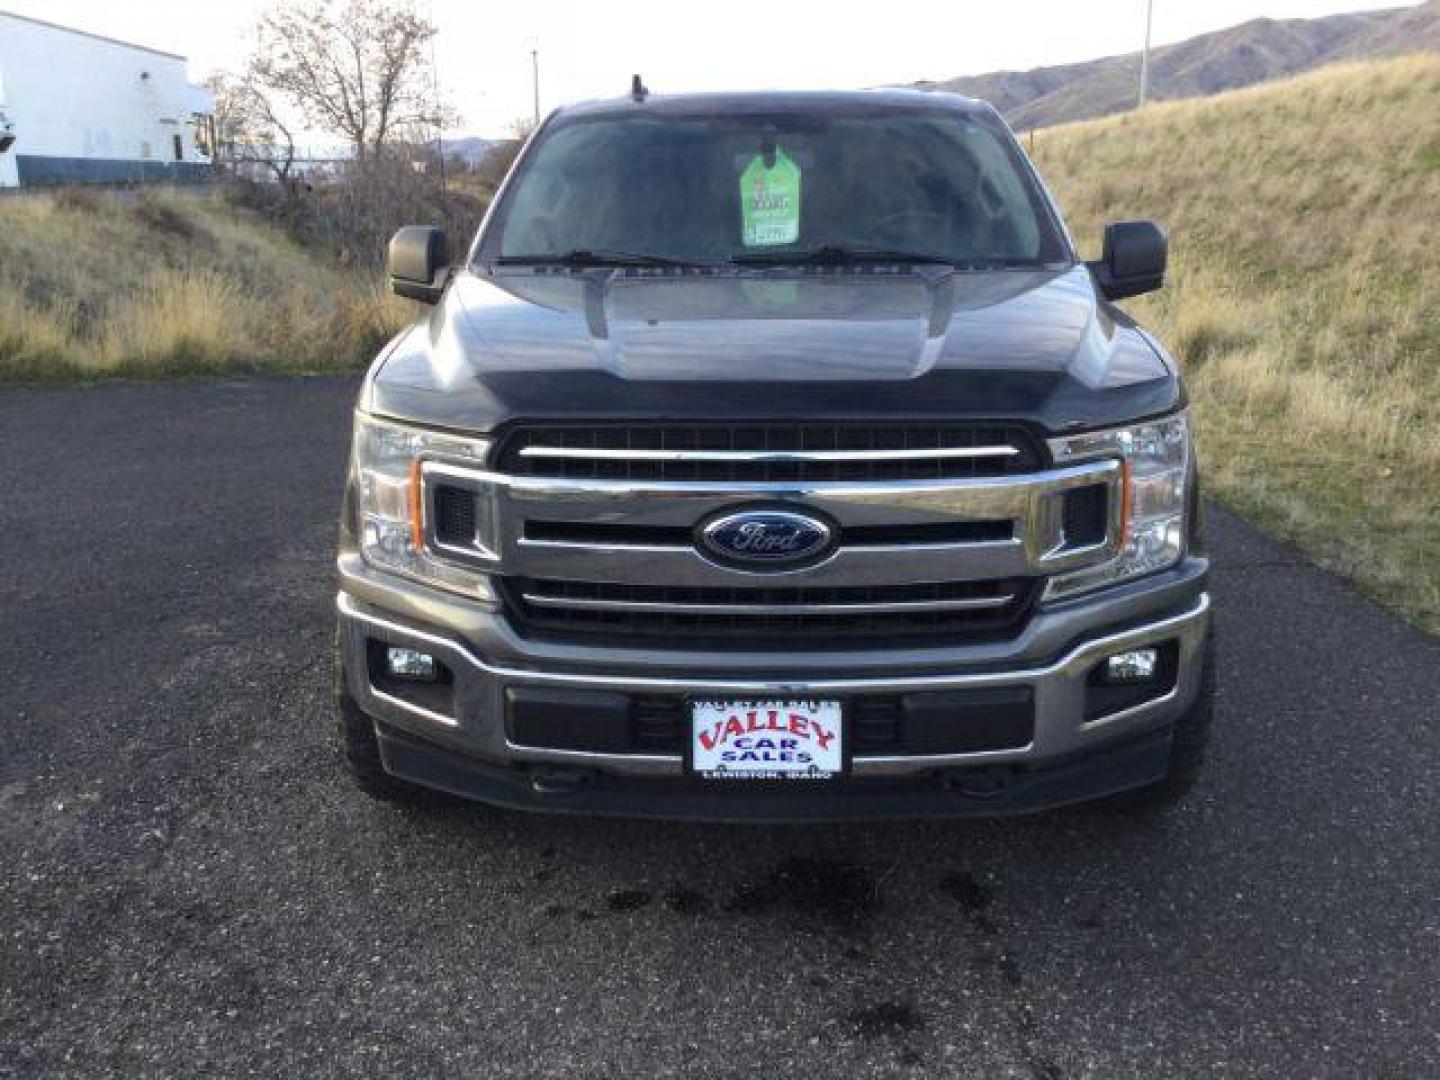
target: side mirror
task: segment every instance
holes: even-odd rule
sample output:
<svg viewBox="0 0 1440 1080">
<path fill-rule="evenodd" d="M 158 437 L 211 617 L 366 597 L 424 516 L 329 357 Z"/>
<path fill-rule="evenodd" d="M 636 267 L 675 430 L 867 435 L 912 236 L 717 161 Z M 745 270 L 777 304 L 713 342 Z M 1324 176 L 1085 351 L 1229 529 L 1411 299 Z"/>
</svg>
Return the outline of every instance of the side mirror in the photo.
<svg viewBox="0 0 1440 1080">
<path fill-rule="evenodd" d="M 1168 238 L 1163 229 L 1153 221 L 1119 221 L 1107 225 L 1104 234 L 1102 259 L 1088 264 L 1099 289 L 1106 298 L 1116 300 L 1157 290 L 1163 285 L 1168 253 Z"/>
<path fill-rule="evenodd" d="M 397 295 L 429 304 L 437 303 L 443 293 L 450 255 L 446 234 L 440 229 L 413 226 L 399 229 L 389 243 L 387 264 L 391 287 Z"/>
</svg>

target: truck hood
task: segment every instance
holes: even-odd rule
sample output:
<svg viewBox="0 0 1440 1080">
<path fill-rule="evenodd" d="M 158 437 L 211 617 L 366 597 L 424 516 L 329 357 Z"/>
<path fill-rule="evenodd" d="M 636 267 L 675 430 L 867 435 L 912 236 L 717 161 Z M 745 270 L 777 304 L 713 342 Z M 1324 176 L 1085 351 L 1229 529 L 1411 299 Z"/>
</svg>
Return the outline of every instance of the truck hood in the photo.
<svg viewBox="0 0 1440 1080">
<path fill-rule="evenodd" d="M 362 403 L 374 413 L 440 426 L 487 432 L 511 419 L 846 419 L 1004 418 L 1029 420 L 1051 431 L 1105 425 L 1167 411 L 1179 403 L 1180 389 L 1172 367 L 1154 342 L 1119 311 L 1100 300 L 1083 265 L 1063 269 L 958 273 L 941 268 L 912 273 L 889 270 L 777 270 L 706 273 L 649 270 L 459 273 L 430 318 L 401 335 L 376 365 Z"/>
</svg>

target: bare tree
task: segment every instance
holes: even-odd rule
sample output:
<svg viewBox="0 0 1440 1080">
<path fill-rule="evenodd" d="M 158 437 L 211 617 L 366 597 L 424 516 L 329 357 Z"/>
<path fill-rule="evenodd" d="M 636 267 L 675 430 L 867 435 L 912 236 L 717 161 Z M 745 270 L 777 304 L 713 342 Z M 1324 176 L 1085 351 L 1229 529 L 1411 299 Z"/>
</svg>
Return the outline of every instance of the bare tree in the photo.
<svg viewBox="0 0 1440 1080">
<path fill-rule="evenodd" d="M 234 78 L 218 108 L 237 119 L 227 125 L 230 160 L 266 165 L 283 191 L 285 220 L 290 233 L 302 242 L 333 253 L 343 263 L 376 264 L 383 256 L 385 242 L 399 225 L 430 221 L 463 232 L 479 217 L 484 205 L 468 193 L 448 193 L 443 181 L 438 130 L 458 118 L 439 102 L 427 49 L 437 30 L 415 12 L 410 0 L 271 0 L 272 6 L 261 19 L 247 75 Z M 349 143 L 350 161 L 335 171 L 305 171 L 302 185 L 295 156 L 296 135 L 307 140 L 326 133 Z M 270 212 L 281 209 L 270 185 L 236 184 L 236 199 Z"/>
<path fill-rule="evenodd" d="M 296 157 L 296 141 L 292 124 L 277 106 L 273 96 L 262 86 L 254 75 L 217 74 L 206 82 L 215 99 L 214 126 L 216 141 L 214 157 L 216 164 L 233 172 L 246 171 L 247 166 L 265 169 L 284 190 L 289 199 L 294 193 L 293 173 Z"/>
<path fill-rule="evenodd" d="M 360 166 L 383 155 L 391 144 L 425 126 L 433 127 L 448 119 L 436 99 L 435 89 L 425 69 L 424 48 L 437 32 L 434 25 L 420 16 L 406 0 L 308 0 L 278 4 L 263 15 L 258 28 L 258 48 L 251 67 L 253 81 L 262 89 L 293 101 L 308 124 L 345 138 Z"/>
</svg>

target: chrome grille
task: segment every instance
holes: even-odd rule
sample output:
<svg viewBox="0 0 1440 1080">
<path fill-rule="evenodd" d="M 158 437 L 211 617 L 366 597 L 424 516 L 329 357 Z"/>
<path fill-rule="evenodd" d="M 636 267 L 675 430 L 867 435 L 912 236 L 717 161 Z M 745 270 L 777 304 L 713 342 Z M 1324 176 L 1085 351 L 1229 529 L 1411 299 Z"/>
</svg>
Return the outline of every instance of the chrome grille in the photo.
<svg viewBox="0 0 1440 1080">
<path fill-rule="evenodd" d="M 714 644 L 767 650 L 881 648 L 990 639 L 1018 634 L 1047 576 L 1113 557 L 1120 541 L 1121 465 L 1111 458 L 1050 467 L 1022 425 L 526 425 L 501 435 L 488 469 L 451 461 L 423 462 L 427 540 L 442 556 L 491 575 L 507 617 L 518 633 L 535 638 L 680 648 Z M 721 558 L 702 541 L 706 523 L 747 508 L 793 510 L 814 515 L 833 529 L 833 547 L 822 559 L 792 568 L 751 566 Z"/>
<path fill-rule="evenodd" d="M 578 425 L 523 426 L 503 435 L 496 459 L 497 469 L 511 475 L 571 479 L 770 482 L 852 482 L 1009 476 L 1036 471 L 1045 463 L 1040 446 L 1023 426 L 1010 424 L 817 424 L 813 423 L 733 424 L 686 424 Z"/>
<path fill-rule="evenodd" d="M 703 587 L 630 585 L 526 578 L 503 578 L 500 589 L 512 622 L 527 636 L 572 639 L 577 636 L 640 639 L 657 643 L 724 644 L 730 647 L 767 650 L 863 642 L 879 648 L 899 638 L 912 645 L 917 638 L 974 639 L 1008 634 L 1017 627 L 1034 597 L 1034 578 L 875 587 Z"/>
</svg>

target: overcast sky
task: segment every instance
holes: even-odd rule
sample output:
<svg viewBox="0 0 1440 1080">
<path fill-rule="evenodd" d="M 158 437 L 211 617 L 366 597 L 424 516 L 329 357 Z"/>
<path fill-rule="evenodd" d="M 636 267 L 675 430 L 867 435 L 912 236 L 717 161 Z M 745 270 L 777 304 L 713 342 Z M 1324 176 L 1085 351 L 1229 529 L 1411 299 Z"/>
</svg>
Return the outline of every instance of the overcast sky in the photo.
<svg viewBox="0 0 1440 1080">
<path fill-rule="evenodd" d="M 1137 50 L 1143 40 L 1145 0 L 913 0 L 893 3 L 796 0 L 693 3 L 687 0 L 417 0 L 441 29 L 436 50 L 441 79 L 462 114 L 464 133 L 498 135 L 532 110 L 530 50 L 539 45 L 542 107 L 626 92 L 631 72 L 641 72 L 654 91 L 857 87 L 1039 66 Z M 239 69 L 248 53 L 250 29 L 268 0 L 0 0 L 0 8 L 185 55 L 195 81 L 216 69 Z M 1405 6 L 1398 0 L 1155 0 L 1154 41 L 1158 45 L 1258 17 L 1308 17 L 1344 11 Z"/>
</svg>

